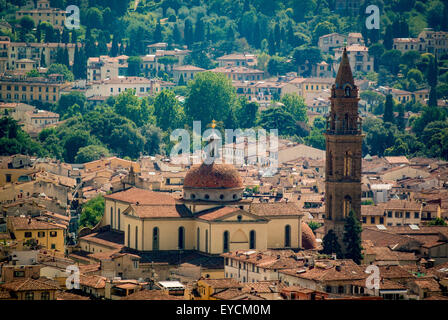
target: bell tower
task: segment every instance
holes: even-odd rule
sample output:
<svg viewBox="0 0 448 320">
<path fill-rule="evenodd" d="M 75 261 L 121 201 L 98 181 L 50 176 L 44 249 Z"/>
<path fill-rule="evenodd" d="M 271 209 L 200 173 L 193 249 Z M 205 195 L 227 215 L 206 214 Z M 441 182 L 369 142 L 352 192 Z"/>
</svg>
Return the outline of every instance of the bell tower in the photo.
<svg viewBox="0 0 448 320">
<path fill-rule="evenodd" d="M 361 220 L 361 177 L 362 143 L 363 138 L 362 129 L 362 122 L 358 112 L 358 89 L 355 84 L 345 47 L 335 82 L 331 90 L 331 111 L 327 117 L 326 128 L 326 163 L 325 186 L 326 190 L 325 197 L 326 208 L 325 223 L 325 234 L 332 230 L 336 233 L 344 252 L 343 236 L 345 219 L 349 214 L 350 210 L 354 210 L 358 219 Z"/>
</svg>

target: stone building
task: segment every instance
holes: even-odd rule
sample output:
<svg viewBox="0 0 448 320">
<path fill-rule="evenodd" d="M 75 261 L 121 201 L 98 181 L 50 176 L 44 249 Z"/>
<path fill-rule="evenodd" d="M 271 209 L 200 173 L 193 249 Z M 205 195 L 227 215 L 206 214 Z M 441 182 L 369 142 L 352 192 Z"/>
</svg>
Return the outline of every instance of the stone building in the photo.
<svg viewBox="0 0 448 320">
<path fill-rule="evenodd" d="M 344 220 L 349 214 L 350 210 L 354 211 L 358 219 L 361 220 L 361 177 L 362 143 L 363 136 L 361 128 L 361 120 L 358 113 L 358 89 L 354 82 L 347 52 L 344 50 L 336 81 L 331 90 L 331 111 L 327 119 L 326 142 L 326 173 L 325 177 L 326 187 L 326 208 L 325 231 L 333 230 L 341 241 L 343 237 Z"/>
</svg>

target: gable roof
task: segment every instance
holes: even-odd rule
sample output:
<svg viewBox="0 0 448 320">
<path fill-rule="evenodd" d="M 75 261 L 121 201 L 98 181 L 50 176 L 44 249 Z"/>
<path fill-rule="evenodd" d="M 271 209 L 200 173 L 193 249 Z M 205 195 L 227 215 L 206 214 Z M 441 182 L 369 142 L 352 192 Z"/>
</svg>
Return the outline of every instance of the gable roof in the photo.
<svg viewBox="0 0 448 320">
<path fill-rule="evenodd" d="M 141 205 L 149 204 L 153 205 L 157 204 L 162 205 L 175 205 L 175 199 L 170 195 L 166 193 L 162 192 L 156 192 L 143 189 L 135 188 L 131 188 L 126 190 L 103 196 L 107 199 L 115 200 L 131 204 L 137 204 L 137 202 Z"/>
</svg>

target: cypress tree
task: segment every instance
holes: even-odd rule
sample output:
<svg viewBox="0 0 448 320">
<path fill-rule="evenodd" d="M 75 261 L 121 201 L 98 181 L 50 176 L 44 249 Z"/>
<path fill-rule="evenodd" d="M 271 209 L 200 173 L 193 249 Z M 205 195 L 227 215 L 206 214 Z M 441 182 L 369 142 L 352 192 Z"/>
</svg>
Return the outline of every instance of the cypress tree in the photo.
<svg viewBox="0 0 448 320">
<path fill-rule="evenodd" d="M 173 32 L 173 40 L 175 44 L 180 44 L 181 42 L 181 35 L 179 30 L 178 25 L 177 23 L 174 23 Z"/>
<path fill-rule="evenodd" d="M 61 39 L 62 43 L 66 43 L 65 44 L 69 43 L 69 40 L 70 36 L 67 29 L 65 27 L 63 30 Z"/>
<path fill-rule="evenodd" d="M 389 122 L 393 123 L 394 121 L 394 117 L 393 110 L 394 104 L 393 99 L 391 94 L 387 94 L 389 95 L 386 95 L 386 99 L 385 103 L 383 119 L 384 122 Z"/>
<path fill-rule="evenodd" d="M 384 34 L 383 44 L 386 50 L 391 50 L 393 47 L 393 29 L 392 25 L 388 25 L 386 28 L 385 35 Z"/>
<path fill-rule="evenodd" d="M 362 229 L 360 221 L 357 219 L 354 211 L 350 210 L 349 216 L 346 219 L 344 227 L 344 232 L 343 241 L 345 245 L 346 252 L 345 253 L 345 258 L 352 259 L 355 263 L 360 264 L 363 258 L 362 251 L 361 239 L 361 235 Z"/>
<path fill-rule="evenodd" d="M 438 81 L 438 62 L 437 58 L 434 58 L 432 62 L 429 66 L 427 70 L 427 76 L 428 84 L 430 87 L 430 91 L 429 95 L 428 106 L 437 107 L 437 91 L 436 89 Z"/>
<path fill-rule="evenodd" d="M 329 230 L 329 231 L 324 237 L 322 242 L 323 248 L 323 249 L 321 253 L 329 255 L 334 254 L 336 254 L 337 258 L 342 258 L 342 252 L 337 235 L 335 234 L 333 230 Z"/>
<path fill-rule="evenodd" d="M 46 66 L 46 58 L 44 53 L 42 49 L 42 51 L 40 59 L 40 67 L 45 68 Z"/>
<path fill-rule="evenodd" d="M 116 57 L 118 55 L 119 47 L 118 49 L 118 44 L 117 35 L 113 35 L 112 43 L 111 48 L 109 55 L 112 57 Z"/>
<path fill-rule="evenodd" d="M 159 19 L 155 29 L 153 38 L 155 42 L 161 42 L 162 40 L 162 27 L 160 23 L 160 21 Z"/>
<path fill-rule="evenodd" d="M 200 42 L 204 41 L 205 33 L 205 28 L 204 23 L 202 18 L 198 18 L 196 22 L 194 37 L 195 42 Z"/>
<path fill-rule="evenodd" d="M 180 86 L 184 86 L 185 84 L 184 77 L 183 79 L 183 74 L 181 74 L 179 78 L 178 85 Z"/>
<path fill-rule="evenodd" d="M 395 122 L 396 122 L 397 126 L 401 132 L 402 131 L 405 129 L 406 122 L 405 124 L 404 113 L 404 106 L 403 104 L 399 104 L 398 107 L 398 115 Z"/>
<path fill-rule="evenodd" d="M 184 40 L 187 46 L 191 46 L 191 45 L 193 42 L 193 29 L 191 20 L 187 18 L 184 23 Z"/>
<path fill-rule="evenodd" d="M 63 49 L 62 54 L 62 60 L 63 58 L 62 63 L 64 64 L 69 68 L 70 68 L 69 55 L 69 54 L 67 46 Z"/>
</svg>

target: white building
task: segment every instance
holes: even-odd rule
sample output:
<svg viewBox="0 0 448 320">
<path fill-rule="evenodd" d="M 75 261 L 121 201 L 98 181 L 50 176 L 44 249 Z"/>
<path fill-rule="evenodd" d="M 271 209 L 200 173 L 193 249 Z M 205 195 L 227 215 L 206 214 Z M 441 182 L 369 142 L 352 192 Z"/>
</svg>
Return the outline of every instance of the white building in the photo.
<svg viewBox="0 0 448 320">
<path fill-rule="evenodd" d="M 368 49 L 366 46 L 361 45 L 357 44 L 349 45 L 346 49 L 350 64 L 353 73 L 361 71 L 364 72 L 369 72 L 374 70 L 374 58 L 369 56 Z M 338 62 L 342 56 L 343 52 L 343 48 L 335 49 L 335 58 Z M 334 70 L 339 70 L 339 62 L 335 66 Z"/>
<path fill-rule="evenodd" d="M 87 85 L 86 98 L 95 97 L 105 97 L 117 95 L 129 89 L 134 89 L 137 96 L 148 96 L 157 93 L 161 91 L 160 86 L 160 80 L 152 80 L 142 77 L 128 77 L 121 76 L 110 79 L 108 79 L 97 81 L 92 81 Z"/>
</svg>

